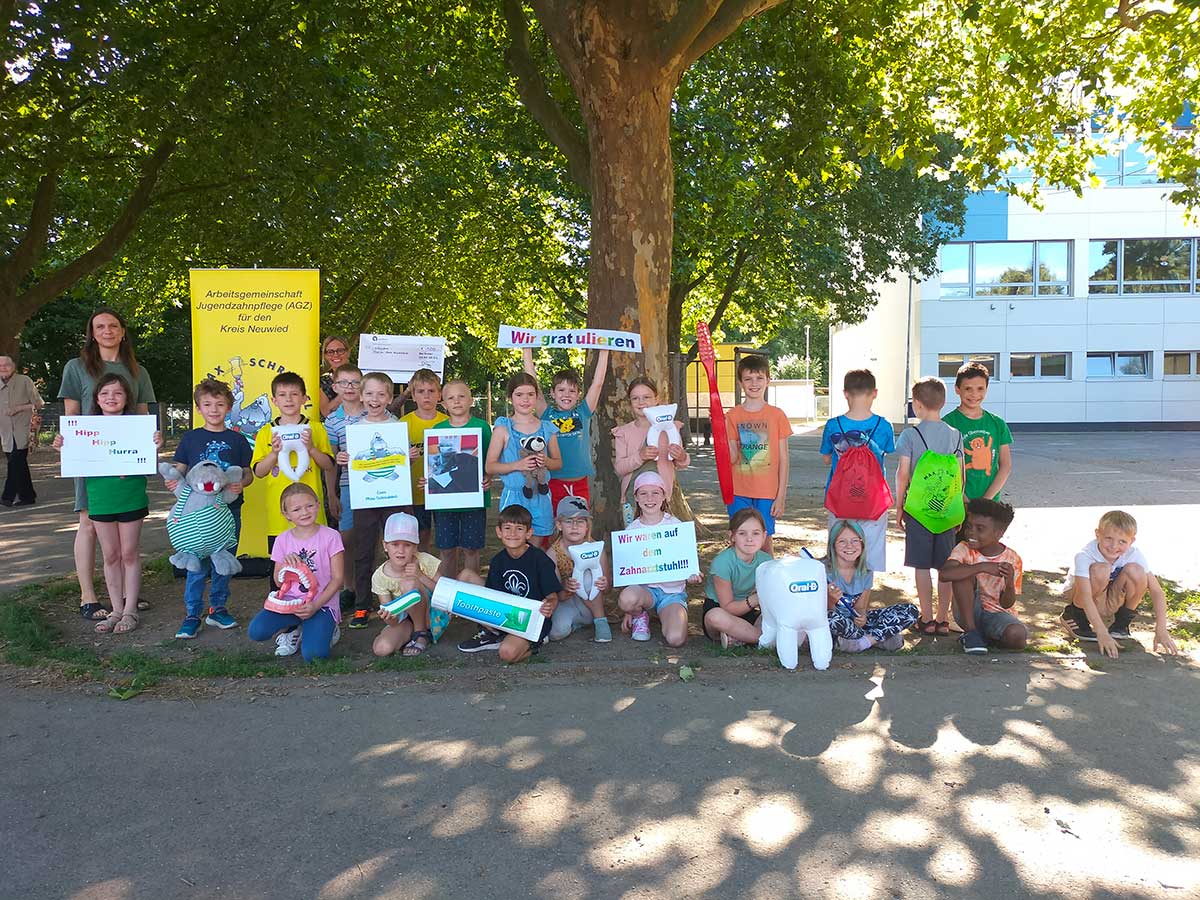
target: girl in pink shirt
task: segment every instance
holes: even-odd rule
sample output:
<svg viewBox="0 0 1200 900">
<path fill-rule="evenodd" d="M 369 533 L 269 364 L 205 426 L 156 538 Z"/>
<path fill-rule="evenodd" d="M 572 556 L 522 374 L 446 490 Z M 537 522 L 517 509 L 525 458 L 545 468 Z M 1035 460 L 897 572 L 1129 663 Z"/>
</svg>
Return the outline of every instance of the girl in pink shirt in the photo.
<svg viewBox="0 0 1200 900">
<path fill-rule="evenodd" d="M 651 424 L 642 412 L 645 408 L 659 405 L 657 387 L 651 379 L 641 375 L 631 381 L 627 389 L 627 394 L 633 413 L 633 420 L 611 430 L 614 441 L 614 468 L 621 481 L 620 491 L 623 504 L 624 520 L 627 526 L 633 519 L 633 504 L 629 494 L 629 488 L 637 474 L 643 471 L 655 471 L 662 479 L 669 502 L 675 480 L 675 469 L 689 466 L 690 456 L 680 444 L 670 444 L 663 453 L 662 447 L 647 446 L 646 439 Z M 682 422 L 675 421 L 676 429 L 682 429 Z"/>
</svg>

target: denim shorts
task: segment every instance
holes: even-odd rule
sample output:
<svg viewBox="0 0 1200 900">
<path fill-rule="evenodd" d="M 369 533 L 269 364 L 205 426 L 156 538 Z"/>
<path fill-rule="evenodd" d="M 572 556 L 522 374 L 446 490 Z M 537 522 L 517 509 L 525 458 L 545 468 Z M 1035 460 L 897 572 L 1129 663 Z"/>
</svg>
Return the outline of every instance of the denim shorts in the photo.
<svg viewBox="0 0 1200 900">
<path fill-rule="evenodd" d="M 350 505 L 350 494 L 348 488 L 342 493 L 342 503 L 341 514 L 338 523 L 338 530 L 344 532 L 352 530 L 353 526 L 353 510 Z"/>
<path fill-rule="evenodd" d="M 651 595 L 654 602 L 654 611 L 659 615 L 665 607 L 675 604 L 683 606 L 686 610 L 688 598 L 686 592 L 670 593 L 655 585 L 644 585 Z"/>
<path fill-rule="evenodd" d="M 768 536 L 774 535 L 776 523 L 770 512 L 775 500 L 769 499 L 744 497 L 739 495 L 735 495 L 733 502 L 727 506 L 727 511 L 730 518 L 738 511 L 744 508 L 751 508 L 756 510 L 763 516 L 766 532 Z"/>
</svg>

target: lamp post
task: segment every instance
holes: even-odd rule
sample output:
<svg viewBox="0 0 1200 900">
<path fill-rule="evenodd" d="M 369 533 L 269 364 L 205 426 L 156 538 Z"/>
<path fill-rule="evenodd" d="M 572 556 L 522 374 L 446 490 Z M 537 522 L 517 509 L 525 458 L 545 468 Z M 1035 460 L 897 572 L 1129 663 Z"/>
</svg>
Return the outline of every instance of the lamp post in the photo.
<svg viewBox="0 0 1200 900">
<path fill-rule="evenodd" d="M 811 367 L 810 344 L 810 325 L 806 323 L 805 328 L 806 352 L 806 379 L 811 381 Z"/>
</svg>

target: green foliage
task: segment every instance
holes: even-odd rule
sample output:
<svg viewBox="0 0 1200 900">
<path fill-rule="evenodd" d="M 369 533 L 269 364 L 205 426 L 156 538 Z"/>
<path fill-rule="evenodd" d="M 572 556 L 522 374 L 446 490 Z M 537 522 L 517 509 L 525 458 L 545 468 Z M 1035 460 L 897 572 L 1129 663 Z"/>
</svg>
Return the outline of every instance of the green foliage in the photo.
<svg viewBox="0 0 1200 900">
<path fill-rule="evenodd" d="M 793 326 L 800 314 L 811 324 L 860 320 L 876 299 L 876 284 L 903 272 L 930 273 L 936 265 L 936 248 L 962 221 L 965 183 L 961 178 L 938 179 L 922 174 L 912 160 L 888 165 L 859 145 L 861 119 L 871 116 L 878 98 L 862 86 L 854 59 L 837 39 L 847 28 L 865 30 L 873 24 L 860 11 L 835 6 L 783 11 L 753 19 L 688 70 L 678 89 L 673 146 L 677 178 L 674 283 L 699 282 L 684 304 L 682 336 L 685 347 L 695 339 L 690 326 L 698 317 L 709 319 L 726 290 L 739 248 L 748 252 L 736 287 L 735 305 L 723 316 L 723 333 L 762 343 Z M 937 154 L 948 163 L 950 142 Z"/>
</svg>

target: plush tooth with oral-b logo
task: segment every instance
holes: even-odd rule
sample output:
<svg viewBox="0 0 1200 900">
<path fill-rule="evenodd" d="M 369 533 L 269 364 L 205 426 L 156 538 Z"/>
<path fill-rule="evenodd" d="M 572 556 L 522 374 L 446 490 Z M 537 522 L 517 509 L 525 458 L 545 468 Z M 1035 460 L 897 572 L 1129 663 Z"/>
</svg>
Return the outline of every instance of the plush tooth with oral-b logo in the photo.
<svg viewBox="0 0 1200 900">
<path fill-rule="evenodd" d="M 601 561 L 604 545 L 604 541 L 581 543 L 567 548 L 574 564 L 571 578 L 580 585 L 576 593 L 585 601 L 590 601 L 600 593 L 594 583 L 604 576 Z"/>
<path fill-rule="evenodd" d="M 308 424 L 298 424 L 296 425 L 279 425 L 272 428 L 273 435 L 279 437 L 282 445 L 276 464 L 280 472 L 291 481 L 298 483 L 309 467 L 310 461 L 309 451 L 303 442 L 303 434 L 312 430 Z"/>
<path fill-rule="evenodd" d="M 810 557 L 787 557 L 764 563 L 756 570 L 756 587 L 762 611 L 760 647 L 775 647 L 781 664 L 787 669 L 796 669 L 798 662 L 798 647 L 807 639 L 814 669 L 826 670 L 831 662 L 833 643 L 827 616 L 827 584 L 824 564 Z"/>
<path fill-rule="evenodd" d="M 666 435 L 668 445 L 681 445 L 682 441 L 679 430 L 675 423 L 677 404 L 666 404 L 652 407 L 647 407 L 641 410 L 651 424 L 646 439 L 647 446 L 654 447 L 659 447 L 660 436 Z"/>
</svg>

